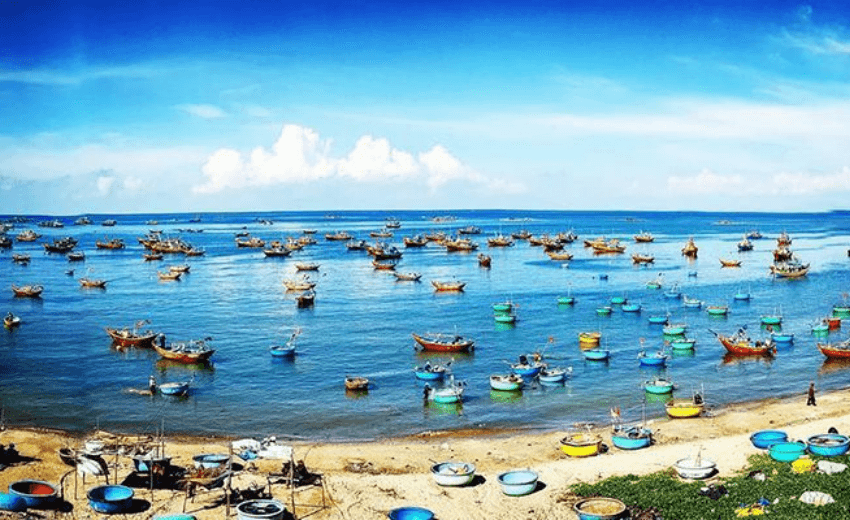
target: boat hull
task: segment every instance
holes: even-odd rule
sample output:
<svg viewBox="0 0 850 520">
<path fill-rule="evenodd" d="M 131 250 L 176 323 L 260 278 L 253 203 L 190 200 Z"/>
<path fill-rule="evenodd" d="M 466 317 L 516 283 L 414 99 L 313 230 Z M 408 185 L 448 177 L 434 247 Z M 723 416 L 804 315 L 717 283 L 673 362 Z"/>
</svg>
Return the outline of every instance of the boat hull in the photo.
<svg viewBox="0 0 850 520">
<path fill-rule="evenodd" d="M 121 330 L 107 327 L 105 330 L 112 340 L 115 345 L 123 347 L 151 348 L 159 335 L 158 333 L 151 332 L 139 334 L 135 334 L 125 329 Z"/>
<path fill-rule="evenodd" d="M 668 403 L 665 408 L 668 416 L 672 418 L 691 418 L 698 417 L 704 411 L 704 405 L 700 404 L 686 403 Z"/>
<path fill-rule="evenodd" d="M 200 363 L 208 361 L 210 357 L 214 354 L 215 350 L 212 349 L 200 352 L 180 352 L 167 349 L 155 344 L 153 346 L 155 350 L 162 358 L 188 364 L 195 363 Z"/>
<path fill-rule="evenodd" d="M 601 446 L 601 440 L 597 439 L 589 439 L 584 436 L 577 436 L 573 437 L 568 437 L 561 439 L 560 443 L 561 451 L 568 456 L 577 458 L 594 456 L 599 453 Z"/>
<path fill-rule="evenodd" d="M 730 354 L 741 356 L 770 356 L 776 353 L 775 346 L 771 341 L 761 346 L 754 346 L 747 342 L 736 342 L 730 338 L 720 335 L 719 334 L 718 338 L 723 346 L 725 347 Z"/>
<path fill-rule="evenodd" d="M 412 335 L 414 339 L 423 349 L 427 351 L 448 353 L 455 352 L 466 352 L 473 348 L 474 344 L 474 340 L 450 341 L 443 341 L 425 338 L 414 333 Z"/>
<path fill-rule="evenodd" d="M 836 347 L 826 344 L 818 344 L 817 346 L 821 353 L 825 356 L 830 359 L 850 359 L 850 348 L 846 348 Z"/>
</svg>

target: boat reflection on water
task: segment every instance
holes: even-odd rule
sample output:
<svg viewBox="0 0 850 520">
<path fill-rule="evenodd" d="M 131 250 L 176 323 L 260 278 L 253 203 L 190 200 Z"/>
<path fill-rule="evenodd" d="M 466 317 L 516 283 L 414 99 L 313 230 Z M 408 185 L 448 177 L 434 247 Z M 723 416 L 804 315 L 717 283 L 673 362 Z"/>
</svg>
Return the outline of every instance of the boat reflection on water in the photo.
<svg viewBox="0 0 850 520">
<path fill-rule="evenodd" d="M 825 375 L 832 374 L 848 370 L 850 370 L 850 359 L 826 358 L 818 370 L 818 375 Z"/>
<path fill-rule="evenodd" d="M 432 400 L 428 400 L 423 407 L 425 417 L 447 415 L 452 415 L 463 416 L 463 406 L 462 402 L 452 403 L 440 403 Z"/>
<path fill-rule="evenodd" d="M 515 328 L 515 322 L 500 322 L 496 321 L 495 323 L 494 321 L 494 329 L 498 331 L 500 331 L 511 330 Z"/>
<path fill-rule="evenodd" d="M 645 392 L 644 396 L 647 404 L 654 403 L 665 404 L 673 398 L 673 393 L 675 391 L 669 393 L 663 394 L 656 394 Z"/>
<path fill-rule="evenodd" d="M 517 403 L 522 401 L 523 395 L 523 390 L 507 391 L 490 389 L 490 397 L 491 401 L 501 403 Z"/>
<path fill-rule="evenodd" d="M 761 363 L 765 365 L 771 365 L 775 356 L 753 355 L 745 356 L 732 354 L 727 352 L 723 357 L 720 364 L 722 366 L 727 366 L 753 364 Z"/>
<path fill-rule="evenodd" d="M 207 361 L 196 363 L 184 363 L 173 360 L 165 359 L 158 359 L 155 364 L 156 369 L 163 374 L 170 370 L 175 371 L 189 371 L 213 373 L 214 371 L 214 366 L 211 362 Z"/>
<path fill-rule="evenodd" d="M 348 399 L 357 400 L 365 398 L 369 396 L 368 388 L 366 389 L 351 389 L 345 388 L 345 397 Z"/>
<path fill-rule="evenodd" d="M 670 353 L 673 358 L 688 358 L 695 357 L 695 353 L 696 354 L 694 349 L 671 349 Z"/>
</svg>

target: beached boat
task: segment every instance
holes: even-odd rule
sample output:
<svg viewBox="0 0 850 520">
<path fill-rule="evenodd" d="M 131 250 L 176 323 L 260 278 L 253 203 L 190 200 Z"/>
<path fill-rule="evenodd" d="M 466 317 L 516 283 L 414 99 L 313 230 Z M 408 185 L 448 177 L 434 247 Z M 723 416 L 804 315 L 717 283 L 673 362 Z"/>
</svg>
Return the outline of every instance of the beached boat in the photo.
<svg viewBox="0 0 850 520">
<path fill-rule="evenodd" d="M 11 329 L 20 325 L 22 321 L 20 317 L 15 315 L 10 311 L 4 318 L 4 328 Z"/>
<path fill-rule="evenodd" d="M 697 258 L 698 248 L 695 244 L 693 239 L 691 236 L 686 244 L 681 251 L 684 256 L 691 258 Z"/>
<path fill-rule="evenodd" d="M 850 339 L 836 343 L 817 343 L 817 347 L 823 355 L 830 359 L 850 359 Z"/>
<path fill-rule="evenodd" d="M 142 320 L 135 323 L 132 327 L 119 328 L 105 327 L 106 332 L 111 338 L 114 345 L 122 347 L 129 347 L 148 348 L 152 347 L 155 341 L 160 341 L 165 337 L 161 334 L 151 330 L 143 330 L 140 328 L 149 322 L 146 320 Z"/>
<path fill-rule="evenodd" d="M 616 448 L 627 450 L 632 450 L 646 448 L 652 444 L 652 429 L 639 426 L 622 426 L 618 425 L 613 428 L 612 435 L 612 442 Z"/>
<path fill-rule="evenodd" d="M 367 391 L 369 386 L 369 379 L 365 377 L 357 376 L 346 376 L 344 381 L 345 387 L 347 391 Z"/>
<path fill-rule="evenodd" d="M 436 292 L 462 292 L 466 284 L 465 282 L 453 281 L 442 281 L 432 280 L 431 283 L 434 288 Z"/>
<path fill-rule="evenodd" d="M 668 416 L 672 418 L 691 418 L 700 416 L 703 413 L 705 406 L 703 402 L 698 403 L 693 400 L 677 400 L 673 399 L 665 404 L 665 409 Z"/>
<path fill-rule="evenodd" d="M 468 339 L 458 335 L 436 334 L 429 334 L 419 335 L 412 332 L 412 336 L 418 345 L 425 351 L 442 352 L 466 352 L 474 347 L 474 340 Z"/>
<path fill-rule="evenodd" d="M 43 291 L 43 286 L 39 285 L 26 285 L 20 286 L 12 285 L 11 288 L 13 292 L 16 297 L 40 297 Z"/>
<path fill-rule="evenodd" d="M 152 345 L 154 349 L 162 358 L 188 364 L 201 363 L 206 362 L 216 352 L 207 344 L 211 338 L 204 339 L 192 340 L 180 342 L 173 342 L 166 345 L 161 345 L 155 342 Z"/>
<path fill-rule="evenodd" d="M 632 254 L 632 259 L 634 264 L 645 264 L 654 263 L 654 256 L 636 253 Z"/>
<path fill-rule="evenodd" d="M 742 262 L 741 260 L 733 259 L 728 259 L 720 258 L 719 260 L 721 264 L 721 267 L 739 267 L 741 266 Z"/>
<path fill-rule="evenodd" d="M 410 272 L 402 273 L 394 272 L 393 275 L 397 281 L 408 281 L 417 282 L 421 280 L 422 274 L 415 272 Z"/>
<path fill-rule="evenodd" d="M 491 389 L 501 391 L 516 391 L 521 390 L 524 384 L 524 379 L 520 376 L 514 373 L 506 375 L 491 375 L 489 379 Z"/>
<path fill-rule="evenodd" d="M 96 279 L 88 278 L 84 277 L 79 279 L 79 282 L 82 288 L 101 288 L 106 289 L 107 280 L 101 279 Z"/>
<path fill-rule="evenodd" d="M 654 236 L 649 232 L 641 232 L 633 237 L 636 243 L 650 243 L 654 241 Z"/>
<path fill-rule="evenodd" d="M 560 440 L 560 445 L 562 452 L 571 457 L 587 457 L 596 455 L 601 451 L 602 439 L 595 435 L 587 433 L 574 433 L 565 437 Z"/>
<path fill-rule="evenodd" d="M 810 264 L 802 264 L 798 262 L 785 262 L 783 263 L 770 265 L 770 271 L 773 276 L 784 278 L 796 278 L 804 276 L 807 274 L 810 268 Z"/>
<path fill-rule="evenodd" d="M 776 352 L 776 347 L 773 341 L 769 339 L 752 342 L 746 335 L 746 331 L 741 329 L 734 335 L 730 336 L 714 333 L 717 338 L 730 354 L 741 356 L 773 356 Z"/>
</svg>

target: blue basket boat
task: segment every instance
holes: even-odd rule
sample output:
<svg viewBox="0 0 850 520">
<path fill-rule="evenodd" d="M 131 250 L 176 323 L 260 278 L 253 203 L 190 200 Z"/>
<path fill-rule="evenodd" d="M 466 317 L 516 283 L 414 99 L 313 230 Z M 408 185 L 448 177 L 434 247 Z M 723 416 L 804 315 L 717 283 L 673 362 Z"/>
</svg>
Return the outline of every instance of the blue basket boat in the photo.
<svg viewBox="0 0 850 520">
<path fill-rule="evenodd" d="M 43 481 L 26 479 L 14 482 L 9 485 L 9 493 L 19 497 L 25 501 L 27 508 L 46 509 L 54 506 L 58 496 L 58 489 L 54 485 Z"/>
<path fill-rule="evenodd" d="M 674 388 L 673 382 L 664 378 L 657 378 L 657 379 L 646 381 L 643 386 L 646 392 L 658 395 L 671 393 Z"/>
<path fill-rule="evenodd" d="M 675 336 L 682 335 L 685 333 L 687 326 L 680 324 L 670 324 L 665 326 L 663 330 L 663 334 L 667 336 Z"/>
<path fill-rule="evenodd" d="M 612 435 L 612 442 L 617 448 L 627 450 L 633 450 L 645 448 L 651 445 L 652 441 L 652 429 L 635 426 L 615 429 Z"/>
<path fill-rule="evenodd" d="M 428 364 L 416 367 L 413 369 L 415 377 L 420 380 L 427 381 L 435 381 L 442 380 L 446 372 L 445 366 L 441 365 L 433 365 Z"/>
<path fill-rule="evenodd" d="M 528 470 L 515 470 L 500 474 L 497 478 L 504 494 L 512 496 L 521 496 L 529 494 L 536 489 L 539 476 L 536 472 Z"/>
<path fill-rule="evenodd" d="M 573 305 L 576 301 L 574 297 L 570 296 L 562 296 L 557 298 L 557 303 L 560 305 Z"/>
<path fill-rule="evenodd" d="M 276 345 L 269 348 L 269 352 L 272 357 L 279 358 L 290 358 L 294 357 L 295 353 L 295 345 Z"/>
<path fill-rule="evenodd" d="M 782 442 L 787 442 L 788 436 L 786 432 L 779 430 L 761 430 L 754 433 L 750 436 L 750 441 L 756 448 L 763 449 L 768 449 L 771 445 Z"/>
<path fill-rule="evenodd" d="M 625 296 L 614 296 L 610 298 L 610 303 L 614 305 L 620 305 L 625 304 L 627 300 Z"/>
<path fill-rule="evenodd" d="M 648 366 L 664 366 L 669 356 L 665 353 L 663 351 L 659 351 L 654 353 L 648 354 L 644 351 L 641 351 L 638 355 L 638 359 L 641 365 Z"/>
<path fill-rule="evenodd" d="M 650 324 L 667 324 L 669 318 L 665 315 L 655 315 L 649 317 L 648 320 Z"/>
<path fill-rule="evenodd" d="M 834 434 L 819 434 L 807 438 L 808 449 L 810 453 L 821 456 L 830 457 L 844 455 L 850 448 L 850 437 L 844 435 Z"/>
<path fill-rule="evenodd" d="M 695 346 L 696 339 L 692 338 L 687 338 L 683 336 L 678 336 L 673 338 L 670 342 L 670 346 L 672 350 L 677 351 L 686 351 L 693 350 Z"/>
<path fill-rule="evenodd" d="M 807 447 L 806 443 L 800 441 L 795 442 L 780 442 L 773 444 L 768 448 L 770 456 L 775 460 L 782 462 L 792 462 L 796 460 L 804 454 Z"/>
<path fill-rule="evenodd" d="M 123 513 L 129 510 L 132 506 L 134 491 L 133 489 L 122 485 L 103 485 L 90 489 L 87 493 L 88 500 L 91 508 L 97 512 L 109 514 Z"/>
<path fill-rule="evenodd" d="M 599 315 L 610 315 L 613 309 L 609 306 L 601 306 L 603 307 L 598 307 L 595 312 Z"/>
<path fill-rule="evenodd" d="M 641 304 L 630 303 L 628 304 L 624 304 L 622 307 L 622 311 L 625 312 L 633 312 L 631 313 L 639 312 L 641 309 Z"/>
<path fill-rule="evenodd" d="M 589 349 L 582 352 L 586 360 L 595 361 L 604 361 L 609 359 L 610 355 L 610 351 L 606 349 L 593 348 L 595 349 Z"/>
</svg>

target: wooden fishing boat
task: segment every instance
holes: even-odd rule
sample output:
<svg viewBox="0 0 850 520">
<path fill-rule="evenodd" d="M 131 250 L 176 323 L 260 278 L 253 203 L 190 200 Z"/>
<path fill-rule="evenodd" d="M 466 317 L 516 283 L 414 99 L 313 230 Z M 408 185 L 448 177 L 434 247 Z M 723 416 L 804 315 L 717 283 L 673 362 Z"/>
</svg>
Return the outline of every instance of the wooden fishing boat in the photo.
<svg viewBox="0 0 850 520">
<path fill-rule="evenodd" d="M 425 351 L 440 352 L 464 352 L 468 351 L 474 347 L 474 340 L 464 338 L 458 335 L 433 334 L 419 335 L 412 332 L 412 336 L 418 345 Z"/>
<path fill-rule="evenodd" d="M 397 281 L 411 281 L 416 282 L 420 281 L 422 275 L 416 272 L 412 272 L 402 273 L 394 272 L 393 274 Z"/>
<path fill-rule="evenodd" d="M 554 261 L 567 261 L 572 260 L 574 255 L 570 253 L 566 252 L 546 251 L 547 256 Z"/>
<path fill-rule="evenodd" d="M 754 343 L 749 340 L 743 330 L 739 330 L 734 336 L 726 336 L 721 334 L 715 333 L 716 337 L 727 350 L 731 354 L 739 356 L 773 356 L 776 352 L 776 348 L 775 343 L 771 340 L 758 340 Z"/>
<path fill-rule="evenodd" d="M 376 260 L 397 260 L 402 258 L 402 252 L 395 247 L 380 243 L 378 243 L 367 247 L 367 252 Z"/>
<path fill-rule="evenodd" d="M 127 347 L 148 348 L 152 347 L 154 342 L 158 341 L 162 341 L 163 337 L 161 334 L 151 330 L 140 330 L 140 327 L 146 323 L 146 321 L 139 321 L 131 329 L 130 327 L 119 329 L 109 327 L 105 327 L 106 332 L 111 338 L 114 345 L 122 347 Z"/>
<path fill-rule="evenodd" d="M 791 249 L 783 246 L 777 248 L 772 252 L 775 262 L 786 262 L 792 259 L 794 255 Z"/>
<path fill-rule="evenodd" d="M 314 305 L 316 293 L 311 289 L 296 296 L 296 301 L 297 307 L 302 308 L 306 308 L 311 307 Z"/>
<path fill-rule="evenodd" d="M 763 315 L 759 318 L 762 325 L 767 325 L 774 326 L 781 325 L 782 321 L 782 316 L 777 314 L 778 315 Z"/>
<path fill-rule="evenodd" d="M 81 251 L 77 252 L 72 251 L 67 254 L 68 261 L 84 261 L 85 259 L 85 253 Z"/>
<path fill-rule="evenodd" d="M 159 281 L 178 281 L 182 274 L 181 272 L 163 271 L 158 271 L 157 274 Z"/>
<path fill-rule="evenodd" d="M 829 344 L 830 343 L 817 343 L 817 347 L 823 355 L 830 359 L 850 359 L 850 340 L 846 340 L 841 342 Z"/>
<path fill-rule="evenodd" d="M 487 268 L 491 267 L 491 258 L 489 255 L 479 254 L 478 257 L 478 262 L 480 267 Z"/>
<path fill-rule="evenodd" d="M 334 233 L 329 233 L 325 234 L 325 239 L 329 241 L 347 241 L 352 239 L 354 237 L 346 231 L 338 231 Z"/>
<path fill-rule="evenodd" d="M 739 252 L 750 251 L 754 249 L 753 243 L 749 240 L 746 234 L 739 243 L 738 241 L 737 248 Z"/>
<path fill-rule="evenodd" d="M 478 244 L 468 239 L 464 238 L 460 238 L 453 240 L 446 240 L 443 244 L 448 252 L 468 252 L 476 250 L 478 248 Z"/>
<path fill-rule="evenodd" d="M 703 412 L 705 408 L 704 402 L 696 403 L 692 400 L 675 400 L 675 399 L 666 403 L 665 408 L 667 415 L 672 418 L 691 418 L 700 416 Z"/>
<path fill-rule="evenodd" d="M 514 245 L 513 240 L 508 236 L 500 235 L 487 239 L 488 247 L 510 247 Z"/>
<path fill-rule="evenodd" d="M 772 264 L 770 267 L 771 274 L 777 277 L 788 278 L 796 278 L 804 276 L 808 273 L 811 264 L 801 264 L 798 262 L 787 262 L 780 264 Z"/>
<path fill-rule="evenodd" d="M 168 267 L 169 271 L 172 272 L 188 273 L 190 270 L 191 266 L 187 264 L 181 264 L 179 265 L 172 265 Z"/>
<path fill-rule="evenodd" d="M 516 374 L 503 375 L 495 374 L 489 377 L 491 389 L 499 391 L 516 391 L 521 390 L 524 385 L 524 381 L 522 377 Z"/>
<path fill-rule="evenodd" d="M 590 239 L 584 240 L 584 247 L 594 248 L 595 247 L 602 247 L 606 244 L 607 240 L 605 236 L 599 236 L 594 239 Z"/>
<path fill-rule="evenodd" d="M 429 241 L 425 236 L 421 235 L 416 235 L 412 237 L 403 237 L 402 241 L 405 247 L 416 248 L 425 247 Z"/>
<path fill-rule="evenodd" d="M 650 243 L 654 241 L 654 236 L 649 232 L 641 232 L 633 237 L 636 243 Z"/>
<path fill-rule="evenodd" d="M 273 247 L 264 249 L 263 252 L 266 257 L 287 257 L 291 254 L 291 250 L 286 248 L 282 246 Z"/>
<path fill-rule="evenodd" d="M 753 239 L 759 239 L 763 238 L 763 234 L 759 231 L 758 230 L 755 230 L 751 231 L 746 234 L 746 238 Z"/>
<path fill-rule="evenodd" d="M 51 253 L 57 253 L 64 254 L 72 250 L 76 245 L 76 240 L 68 238 L 64 238 L 62 239 L 56 239 L 51 243 L 44 243 L 43 246 L 46 252 Z"/>
<path fill-rule="evenodd" d="M 24 230 L 16 236 L 16 240 L 20 242 L 33 242 L 42 237 L 42 235 L 32 230 Z"/>
<path fill-rule="evenodd" d="M 39 285 L 30 285 L 18 286 L 12 285 L 11 287 L 16 297 L 40 297 L 43 291 L 43 286 Z"/>
<path fill-rule="evenodd" d="M 612 239 L 608 241 L 601 244 L 596 243 L 591 246 L 593 249 L 594 254 L 620 254 L 625 252 L 627 246 L 620 244 L 619 239 Z"/>
<path fill-rule="evenodd" d="M 150 253 L 143 253 L 143 257 L 145 261 L 155 261 L 162 260 L 163 258 L 163 254 L 158 252 L 152 252 Z"/>
<path fill-rule="evenodd" d="M 302 277 L 302 278 L 296 280 L 290 279 L 286 279 L 281 283 L 286 287 L 287 291 L 304 291 L 313 289 L 317 283 L 307 278 Z"/>
<path fill-rule="evenodd" d="M 348 251 L 359 251 L 366 250 L 369 244 L 364 240 L 352 240 L 346 243 L 346 247 Z"/>
<path fill-rule="evenodd" d="M 344 384 L 347 391 L 367 391 L 369 386 L 369 379 L 365 377 L 357 376 L 346 376 Z"/>
<path fill-rule="evenodd" d="M 431 283 L 437 292 L 463 292 L 466 283 L 457 281 L 440 281 L 433 280 Z"/>
<path fill-rule="evenodd" d="M 265 241 L 257 237 L 250 237 L 248 238 L 236 238 L 235 240 L 237 247 L 244 248 L 261 248 L 265 246 Z"/>
<path fill-rule="evenodd" d="M 214 349 L 210 348 L 207 342 L 209 338 L 197 340 L 191 340 L 183 342 L 174 342 L 167 345 L 161 345 L 155 341 L 152 345 L 154 349 L 162 358 L 187 364 L 200 363 L 206 362 L 215 353 Z"/>
<path fill-rule="evenodd" d="M 458 234 L 464 234 L 468 235 L 475 234 L 481 234 L 482 232 L 481 228 L 478 227 L 473 225 L 470 225 L 463 228 L 458 229 Z"/>
<path fill-rule="evenodd" d="M 184 248 L 183 251 L 186 256 L 202 256 L 205 254 L 205 250 L 202 248 L 187 247 L 189 248 Z"/>
<path fill-rule="evenodd" d="M 832 311 L 832 315 L 836 317 L 845 318 L 850 318 L 850 306 L 844 303 L 840 304 L 833 305 Z"/>
<path fill-rule="evenodd" d="M 532 237 L 532 235 L 530 231 L 526 230 L 518 230 L 518 231 L 511 233 L 512 238 L 516 239 L 517 240 L 527 240 Z"/>
<path fill-rule="evenodd" d="M 105 241 L 96 241 L 95 244 L 98 249 L 105 249 L 112 250 L 123 249 L 125 248 L 125 244 L 123 240 L 119 238 L 115 238 Z"/>
<path fill-rule="evenodd" d="M 783 231 L 777 238 L 777 245 L 781 247 L 782 246 L 790 246 L 792 242 L 792 240 L 790 236 L 789 236 L 787 232 Z"/>
<path fill-rule="evenodd" d="M 394 270 L 396 267 L 396 261 L 383 261 L 373 260 L 372 263 L 373 268 L 377 270 Z"/>
<path fill-rule="evenodd" d="M 740 267 L 742 263 L 742 261 L 741 260 L 720 258 L 719 260 L 721 264 L 722 267 Z"/>
<path fill-rule="evenodd" d="M 369 233 L 369 236 L 373 238 L 392 238 L 394 233 L 388 230 L 379 230 L 377 231 L 373 231 Z"/>
<path fill-rule="evenodd" d="M 602 439 L 598 436 L 586 433 L 574 433 L 565 437 L 560 440 L 560 445 L 562 452 L 571 457 L 587 457 L 597 455 L 601 449 Z"/>
<path fill-rule="evenodd" d="M 660 277 L 646 282 L 646 288 L 651 289 L 660 289 L 662 286 L 662 281 Z"/>
<path fill-rule="evenodd" d="M 517 363 L 512 363 L 509 365 L 512 372 L 513 373 L 522 377 L 536 377 L 539 373 L 546 365 L 534 356 L 521 355 Z"/>
<path fill-rule="evenodd" d="M 102 222 L 102 226 L 110 227 L 114 227 L 117 223 L 117 221 L 113 219 L 107 219 Z"/>
<path fill-rule="evenodd" d="M 691 258 L 697 258 L 698 248 L 695 244 L 693 239 L 691 236 L 686 244 L 681 251 L 684 256 Z"/>
<path fill-rule="evenodd" d="M 12 255 L 12 259 L 14 263 L 22 264 L 26 264 L 31 261 L 31 257 L 29 254 L 21 253 L 16 253 Z"/>
<path fill-rule="evenodd" d="M 646 255 L 637 253 L 632 254 L 632 259 L 634 264 L 645 264 L 654 263 L 654 256 L 650 255 Z"/>
<path fill-rule="evenodd" d="M 321 265 L 317 263 L 311 263 L 299 262 L 294 264 L 297 271 L 318 271 Z"/>
<path fill-rule="evenodd" d="M 107 280 L 101 279 L 84 278 L 79 278 L 79 282 L 82 288 L 101 288 L 106 289 Z"/>
<path fill-rule="evenodd" d="M 22 321 L 20 317 L 13 314 L 10 311 L 4 318 L 4 328 L 11 329 L 20 325 Z"/>
<path fill-rule="evenodd" d="M 622 305 L 621 310 L 624 312 L 629 313 L 633 313 L 640 312 L 642 306 L 638 303 L 627 303 Z"/>
<path fill-rule="evenodd" d="M 668 323 L 669 317 L 668 315 L 652 315 L 654 316 L 649 316 L 648 321 L 651 324 L 656 324 L 663 325 Z"/>
</svg>

